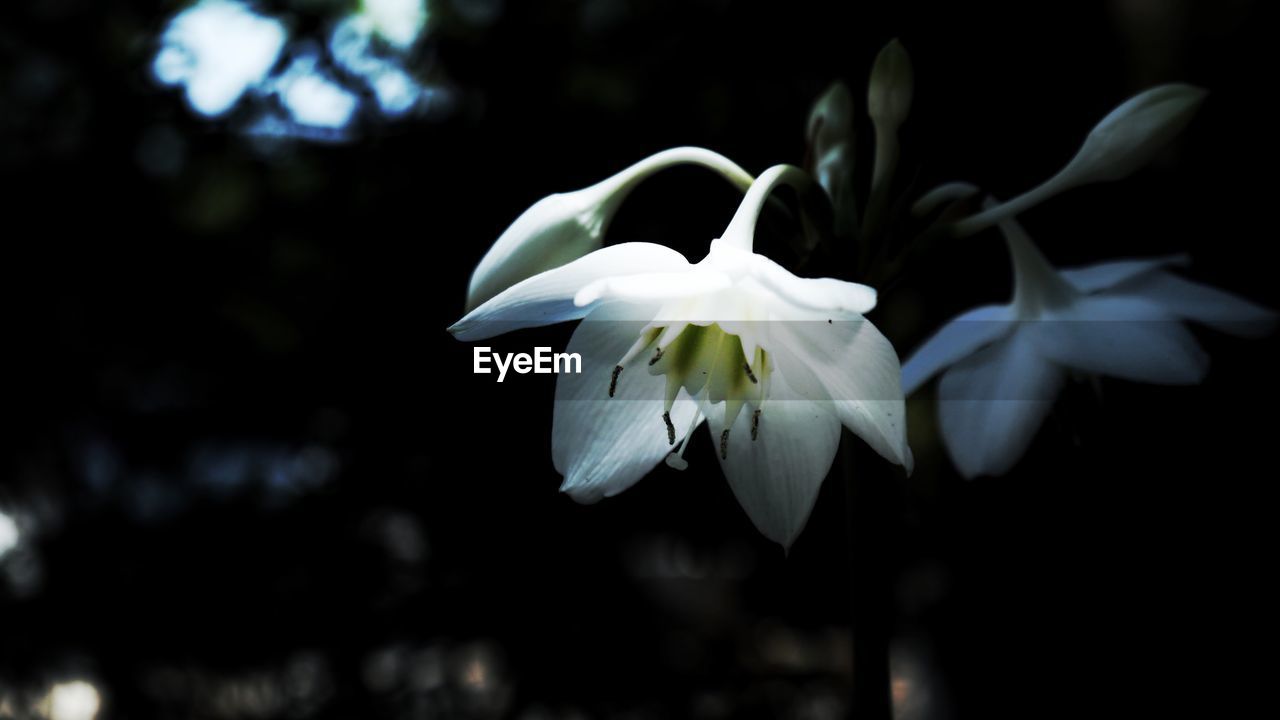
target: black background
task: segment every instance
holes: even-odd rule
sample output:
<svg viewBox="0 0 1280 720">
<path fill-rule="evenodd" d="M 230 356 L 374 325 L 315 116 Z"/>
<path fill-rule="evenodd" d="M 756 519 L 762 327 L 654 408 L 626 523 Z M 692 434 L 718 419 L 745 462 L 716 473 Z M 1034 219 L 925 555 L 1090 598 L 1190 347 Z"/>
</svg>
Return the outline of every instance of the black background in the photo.
<svg viewBox="0 0 1280 720">
<path fill-rule="evenodd" d="M 574 717 L 838 717 L 848 682 L 849 550 L 844 486 L 833 476 L 789 557 L 753 530 L 700 438 L 684 474 L 661 468 L 621 496 L 583 507 L 560 495 L 549 452 L 553 378 L 471 376 L 470 347 L 449 337 L 474 262 L 520 210 L 547 193 L 584 186 L 652 152 L 677 144 L 707 145 L 753 170 L 803 159 L 807 107 L 832 79 L 846 79 L 859 98 L 874 52 L 897 35 L 914 58 L 917 97 L 904 137 L 904 174 L 918 191 L 958 178 L 1010 197 L 1058 169 L 1094 122 L 1124 98 L 1156 82 L 1182 79 L 1212 91 L 1197 120 L 1169 152 L 1125 182 L 1073 191 L 1023 216 L 1029 230 L 1056 264 L 1189 250 L 1191 276 L 1277 307 L 1273 277 L 1271 35 L 1252 2 L 970 3 L 619 3 L 592 23 L 578 2 L 510 3 L 489 27 L 468 26 L 444 8 L 430 51 L 463 96 L 457 112 L 444 122 L 367 123 L 354 143 L 255 149 L 226 122 L 199 119 L 148 74 L 156 37 L 177 4 L 61 0 L 0 10 L 0 160 L 7 309 L 0 506 L 36 512 L 39 582 L 24 593 L 0 585 L 0 691 L 15 693 L 68 673 L 95 679 L 110 717 L 368 717 Z M 911 478 L 869 469 L 891 484 L 892 530 L 875 550 L 894 564 L 895 635 L 928 671 L 929 718 L 1153 716 L 1175 709 L 1221 718 L 1261 698 L 1271 677 L 1274 608 L 1271 504 L 1277 345 L 1196 330 L 1215 363 L 1203 386 L 1166 388 L 1103 380 L 1100 401 L 1085 386 L 1069 391 L 1022 463 L 1006 477 L 965 482 L 949 467 L 932 427 L 929 390 L 908 405 L 918 470 Z M 1010 296 L 1008 259 L 992 234 L 944 247 L 883 295 L 871 318 L 904 355 L 947 316 Z M 608 239 L 671 243 L 696 260 L 735 209 L 735 192 L 707 172 L 679 168 L 647 182 L 622 209 Z M 254 480 L 225 495 L 203 492 L 189 479 L 192 457 L 207 448 L 324 448 L 340 467 L 330 482 L 278 498 Z M 252 703 L 208 699 L 249 677 L 276 678 L 300 656 L 323 666 L 324 697 L 254 712 Z M 388 647 L 440 661 L 444 681 L 377 690 L 368 680 L 371 657 Z M 156 124 L 179 130 L 186 160 L 174 177 L 149 176 L 136 161 L 140 139 Z M 495 339 L 495 351 L 564 344 L 572 328 L 559 326 Z M 26 93 L 21 74 L 35 60 L 57 68 L 50 89 Z M 467 685 L 468 662 L 485 666 L 491 684 Z M 142 492 L 163 498 L 138 512 Z"/>
</svg>

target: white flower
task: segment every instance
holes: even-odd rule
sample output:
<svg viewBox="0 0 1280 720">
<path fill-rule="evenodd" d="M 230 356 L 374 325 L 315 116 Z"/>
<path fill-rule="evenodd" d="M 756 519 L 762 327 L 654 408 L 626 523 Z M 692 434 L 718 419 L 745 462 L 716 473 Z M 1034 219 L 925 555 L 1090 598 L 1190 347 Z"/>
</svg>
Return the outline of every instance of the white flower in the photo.
<svg viewBox="0 0 1280 720">
<path fill-rule="evenodd" d="M 419 36 L 428 18 L 428 9 L 424 0 L 364 0 L 361 4 L 361 14 L 368 19 L 377 33 L 397 48 L 403 50 L 412 46 Z"/>
<path fill-rule="evenodd" d="M 277 60 L 287 39 L 287 29 L 279 20 L 257 14 L 246 3 L 229 0 L 204 0 L 174 16 L 163 35 L 162 46 L 154 61 L 153 70 L 157 79 L 164 84 L 185 86 L 187 100 L 193 109 L 205 116 L 219 116 L 227 113 L 249 89 L 261 83 Z"/>
<path fill-rule="evenodd" d="M 958 470 L 966 477 L 1003 474 L 1015 464 L 1030 443 L 1062 385 L 1066 373 L 1073 370 L 1150 383 L 1185 384 L 1200 382 L 1207 370 L 1208 359 L 1182 321 L 1190 320 L 1241 336 L 1268 333 L 1276 318 L 1272 312 L 1227 292 L 1183 279 L 1166 269 L 1186 262 L 1181 256 L 1113 261 L 1076 269 L 1055 271 L 1014 220 L 1001 223 L 1013 261 L 1015 286 L 1012 304 L 978 307 L 951 320 L 912 354 L 903 367 L 903 389 L 909 395 L 940 371 L 939 422 L 943 440 Z"/>
<path fill-rule="evenodd" d="M 609 223 L 623 201 L 635 186 L 657 171 L 677 164 L 690 163 L 702 165 L 716 171 L 744 190 L 751 185 L 753 178 L 735 163 L 716 153 L 701 148 L 681 147 L 657 153 L 594 185 L 580 190 L 550 195 L 533 204 L 507 228 L 477 265 L 470 280 L 466 308 L 470 310 L 520 281 L 552 268 L 558 267 L 600 248 Z"/>
<path fill-rule="evenodd" d="M 583 372 L 558 377 L 553 426 L 553 460 L 565 479 L 561 489 L 582 503 L 623 492 L 665 458 L 676 468 L 695 428 L 706 420 L 723 469 L 739 501 L 762 534 L 788 547 L 801 531 L 835 455 L 842 423 L 891 461 L 910 467 L 898 358 L 891 345 L 863 315 L 875 305 L 874 289 L 833 279 L 801 279 L 751 249 L 759 208 L 775 185 L 808 180 L 798 169 L 780 165 L 765 172 L 749 191 L 733 221 L 700 263 L 690 264 L 679 252 L 651 243 L 626 243 L 607 247 L 516 284 L 469 313 L 450 329 L 461 340 L 478 340 L 514 329 L 583 318 L 566 350 L 581 354 Z M 670 454 L 678 441 L 681 454 Z"/>
</svg>

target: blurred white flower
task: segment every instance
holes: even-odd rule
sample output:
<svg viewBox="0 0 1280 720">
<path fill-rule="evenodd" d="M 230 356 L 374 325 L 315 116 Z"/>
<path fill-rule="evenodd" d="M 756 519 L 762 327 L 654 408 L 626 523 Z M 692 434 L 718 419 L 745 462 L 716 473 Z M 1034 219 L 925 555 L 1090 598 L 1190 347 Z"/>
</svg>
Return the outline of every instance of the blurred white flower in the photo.
<svg viewBox="0 0 1280 720">
<path fill-rule="evenodd" d="M 227 0 L 203 0 L 172 18 L 161 39 L 162 46 L 153 63 L 153 71 L 157 79 L 166 85 L 185 85 L 187 101 L 195 111 L 205 116 L 219 116 L 228 112 L 247 91 L 261 82 L 275 64 L 287 39 L 286 27 L 278 20 L 257 14 L 244 3 Z"/>
<path fill-rule="evenodd" d="M 359 106 L 359 98 L 336 82 L 321 69 L 318 59 L 311 54 L 295 59 L 285 71 L 271 80 L 270 89 L 276 93 L 293 122 L 303 126 L 338 131 L 345 129 L 351 122 Z"/>
<path fill-rule="evenodd" d="M 38 704 L 39 713 L 50 720 L 95 720 L 101 707 L 101 696 L 95 685 L 87 681 L 78 679 L 54 684 Z"/>
<path fill-rule="evenodd" d="M 673 467 L 684 467 L 683 452 L 695 428 L 706 420 L 724 472 L 741 504 L 762 534 L 788 548 L 802 530 L 837 450 L 842 423 L 890 461 L 910 467 L 898 357 L 890 344 L 863 315 L 875 306 L 876 292 L 867 286 L 830 279 L 802 279 L 751 249 L 760 208 L 776 185 L 808 182 L 799 169 L 779 165 L 760 175 L 721 238 L 712 242 L 708 256 L 695 265 L 670 248 L 648 243 L 628 243 L 607 247 L 517 283 L 471 311 L 450 329 L 461 340 L 479 340 L 510 330 L 583 318 L 566 350 L 581 354 L 583 372 L 558 377 L 553 426 L 553 459 L 565 479 L 561 489 L 580 502 L 593 502 L 626 490 L 666 457 Z M 669 453 L 679 440 L 680 455 Z"/>
<path fill-rule="evenodd" d="M 359 15 L 368 19 L 376 32 L 391 44 L 400 49 L 407 49 L 415 42 L 421 33 L 428 19 L 428 11 L 425 0 L 362 0 L 361 9 Z"/>
<path fill-rule="evenodd" d="M 1202 380 L 1209 360 L 1183 322 L 1193 321 L 1242 336 L 1265 334 L 1274 326 L 1275 314 L 1238 296 L 1179 277 L 1166 269 L 1186 262 L 1181 256 L 1113 261 L 1072 270 L 1054 270 L 1015 221 L 1000 223 L 1013 261 L 1015 284 L 1013 303 L 980 307 L 953 318 L 911 355 L 903 367 L 903 389 L 909 395 L 940 371 L 939 420 L 942 438 L 957 468 L 966 477 L 1003 474 L 1017 462 L 1034 436 L 1063 383 L 1065 373 L 1073 370 L 1150 383 L 1187 384 Z"/>
<path fill-rule="evenodd" d="M 601 247 L 606 230 L 615 212 L 634 187 L 657 171 L 679 164 L 698 164 L 716 171 L 744 190 L 751 185 L 752 177 L 736 164 L 721 155 L 701 148 L 679 147 L 657 153 L 598 183 L 580 190 L 550 195 L 538 201 L 522 213 L 502 234 L 477 265 L 470 280 L 466 306 L 469 311 L 520 281 L 582 257 Z"/>
<path fill-rule="evenodd" d="M 3 559 L 5 555 L 18 546 L 21 536 L 20 530 L 16 521 L 2 510 L 0 510 L 0 559 Z"/>
</svg>

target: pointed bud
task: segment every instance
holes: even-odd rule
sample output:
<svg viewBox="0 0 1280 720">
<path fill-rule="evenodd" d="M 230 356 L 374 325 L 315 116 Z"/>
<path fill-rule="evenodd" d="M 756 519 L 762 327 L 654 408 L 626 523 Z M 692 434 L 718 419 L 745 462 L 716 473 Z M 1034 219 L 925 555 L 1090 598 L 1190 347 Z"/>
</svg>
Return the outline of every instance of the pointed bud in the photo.
<svg viewBox="0 0 1280 720">
<path fill-rule="evenodd" d="M 1144 165 L 1188 124 L 1207 95 L 1206 90 L 1181 83 L 1172 83 L 1149 89 L 1123 103 L 1105 117 L 1089 134 L 1077 154 L 1061 173 L 1065 184 L 1072 185 L 1121 179 Z"/>
<path fill-rule="evenodd" d="M 1076 155 L 1060 172 L 1038 186 L 1000 205 L 960 221 L 953 226 L 953 234 L 965 236 L 1017 215 L 1059 193 L 1085 184 L 1121 180 L 1150 161 L 1169 141 L 1186 127 L 1207 95 L 1206 90 L 1182 83 L 1170 83 L 1144 91 L 1123 103 L 1102 119 L 1088 135 Z"/>
<path fill-rule="evenodd" d="M 877 126 L 883 125 L 887 129 L 896 130 L 908 117 L 913 95 L 913 74 L 911 61 L 905 47 L 895 38 L 883 48 L 876 57 L 871 73 L 868 91 L 868 113 Z"/>
<path fill-rule="evenodd" d="M 825 191 L 831 202 L 836 234 L 840 236 L 848 236 L 856 225 L 856 201 L 854 195 L 854 100 L 844 83 L 834 82 L 815 103 L 810 113 L 806 135 L 808 142 L 809 171 Z"/>
<path fill-rule="evenodd" d="M 842 144 L 852 143 L 854 134 L 854 102 L 848 89 L 843 83 L 836 81 L 814 103 L 810 113 L 806 135 L 816 161 L 828 151 Z"/>
<path fill-rule="evenodd" d="M 609 223 L 624 199 L 637 184 L 658 170 L 678 164 L 690 163 L 702 165 L 716 171 L 745 192 L 754 179 L 732 161 L 714 152 L 700 148 L 682 147 L 660 152 L 592 186 L 576 191 L 551 195 L 540 200 L 523 212 L 502 234 L 477 265 L 470 280 L 466 303 L 467 312 L 522 280 L 566 264 L 600 248 Z"/>
<path fill-rule="evenodd" d="M 502 234 L 478 264 L 472 275 L 468 289 L 466 308 L 468 312 L 509 287 L 536 274 L 564 265 L 601 247 L 603 234 L 611 214 L 608 193 L 599 191 L 598 185 L 580 191 L 551 195 L 540 200 L 522 213 Z"/>
</svg>

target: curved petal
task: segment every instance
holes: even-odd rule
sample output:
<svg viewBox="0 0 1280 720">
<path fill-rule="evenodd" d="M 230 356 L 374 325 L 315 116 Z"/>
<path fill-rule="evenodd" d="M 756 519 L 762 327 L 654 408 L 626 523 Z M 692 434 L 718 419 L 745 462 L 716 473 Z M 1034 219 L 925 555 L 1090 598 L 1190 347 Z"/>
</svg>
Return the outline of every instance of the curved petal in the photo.
<svg viewBox="0 0 1280 720">
<path fill-rule="evenodd" d="M 777 360 L 778 371 L 799 394 L 814 400 L 831 400 L 841 422 L 884 457 L 912 471 L 912 460 L 906 437 L 905 408 L 901 384 L 901 371 L 897 355 L 889 341 L 868 321 L 864 319 L 830 322 L 773 322 L 765 349 Z"/>
<path fill-rule="evenodd" d="M 1199 382 L 1207 371 L 1208 358 L 1191 334 L 1176 317 L 1155 303 L 1141 297 L 1085 296 L 1064 311 L 1053 313 L 1040 322 L 1029 323 L 1027 328 L 1041 355 L 1064 366 L 1136 381 L 1171 384 L 1187 384 Z"/>
<path fill-rule="evenodd" d="M 877 292 L 869 286 L 828 278 L 800 278 L 765 256 L 752 254 L 748 266 L 749 275 L 762 286 L 792 306 L 802 309 L 831 314 L 833 319 L 854 319 L 872 310 L 877 303 Z"/>
<path fill-rule="evenodd" d="M 621 315 L 617 307 L 603 306 L 584 319 L 574 333 L 566 351 L 582 355 L 581 374 L 562 374 L 558 376 L 552 433 L 554 467 L 565 477 L 561 489 L 579 502 L 588 503 L 623 491 L 640 479 L 672 450 L 662 415 L 666 377 L 651 375 L 642 367 L 628 368 L 617 378 L 614 397 L 608 396 L 615 366 L 637 339 L 637 333 L 644 323 Z M 672 424 L 683 431 L 692 422 L 697 405 L 682 391 L 671 411 Z"/>
<path fill-rule="evenodd" d="M 467 296 L 468 311 L 519 282 L 543 272 L 562 266 L 600 248 L 608 215 L 599 206 L 604 200 L 590 193 L 580 191 L 552 195 L 542 198 L 527 209 L 501 234 L 477 265 L 470 279 Z"/>
<path fill-rule="evenodd" d="M 941 370 L 959 361 L 988 344 L 1006 335 L 1015 328 L 1009 306 L 992 305 L 977 308 L 964 313 L 950 320 L 913 352 L 902 366 L 902 388 L 905 395 L 910 395 Z"/>
<path fill-rule="evenodd" d="M 1224 332 L 1247 337 L 1259 337 L 1273 332 L 1278 317 L 1275 312 L 1234 294 L 1165 272 L 1149 273 L 1116 289 L 1116 294 L 1130 295 L 1145 298 L 1158 304 L 1176 316 L 1205 324 Z"/>
<path fill-rule="evenodd" d="M 664 246 L 648 243 L 624 243 L 601 249 L 560 267 L 552 269 L 521 281 L 476 308 L 448 329 L 460 340 L 483 339 L 521 328 L 545 325 L 585 317 L 590 310 L 589 306 L 576 306 L 572 299 L 582 288 L 602 278 L 639 273 L 676 271 L 690 267 L 686 259 L 678 252 Z"/>
<path fill-rule="evenodd" d="M 1063 380 L 1061 369 L 1040 357 L 1028 334 L 1018 331 L 1005 339 L 980 350 L 948 369 L 941 378 L 938 391 L 939 426 L 945 446 L 960 473 L 970 479 L 980 475 L 1001 475 L 1008 471 L 1024 453 L 1055 399 Z"/>
<path fill-rule="evenodd" d="M 1090 293 L 1108 289 L 1156 270 L 1172 266 L 1185 266 L 1190 260 L 1184 253 L 1160 257 L 1118 260 L 1076 268 L 1063 269 L 1059 271 L 1061 276 L 1080 292 Z"/>
<path fill-rule="evenodd" d="M 720 465 L 738 501 L 761 533 L 788 549 L 804 528 L 823 482 L 833 462 L 839 441 L 841 423 L 832 413 L 829 405 L 802 398 L 780 378 L 775 378 L 770 399 L 762 407 L 756 439 L 751 439 L 752 414 L 740 412 L 730 432 L 725 457 L 720 459 Z M 724 402 L 710 412 L 719 413 L 707 423 L 713 434 L 723 423 Z M 721 439 L 716 435 L 712 443 L 718 447 Z"/>
<path fill-rule="evenodd" d="M 712 293 L 729 288 L 732 284 L 730 278 L 722 273 L 692 265 L 680 271 L 668 272 L 637 273 L 629 275 L 607 277 L 589 284 L 575 295 L 574 301 L 579 307 L 603 300 L 620 300 L 636 302 L 656 302 Z"/>
</svg>

